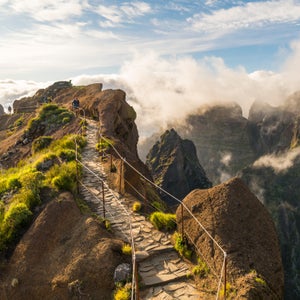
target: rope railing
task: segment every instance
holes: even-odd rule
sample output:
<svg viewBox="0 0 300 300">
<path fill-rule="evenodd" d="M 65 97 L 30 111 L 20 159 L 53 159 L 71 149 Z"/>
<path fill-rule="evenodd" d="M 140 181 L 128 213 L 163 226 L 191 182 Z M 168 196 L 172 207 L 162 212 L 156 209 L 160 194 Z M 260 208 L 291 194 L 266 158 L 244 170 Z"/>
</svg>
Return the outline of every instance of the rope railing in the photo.
<svg viewBox="0 0 300 300">
<path fill-rule="evenodd" d="M 217 272 L 214 272 L 214 274 L 218 279 L 218 285 L 216 297 L 216 300 L 218 300 L 222 284 L 223 277 L 224 279 L 224 299 L 226 299 L 226 285 L 227 277 L 226 271 L 227 253 L 202 224 L 185 204 L 179 199 L 162 188 L 156 184 L 146 177 L 123 157 L 111 142 L 111 141 L 103 136 L 101 132 L 99 132 L 99 138 L 103 139 L 107 143 L 109 144 L 114 151 L 118 157 L 122 161 L 142 178 L 149 183 L 154 187 L 167 195 L 179 203 L 198 225 L 214 244 L 217 248 L 222 253 L 223 257 L 221 269 Z M 185 230 L 183 230 L 182 235 L 186 235 L 191 243 L 194 245 L 193 239 L 189 236 Z M 196 248 L 197 252 L 203 257 L 205 257 L 197 246 Z M 128 185 L 137 193 L 137 189 L 130 184 Z M 144 199 L 146 198 L 142 194 L 138 192 L 138 194 Z M 215 269 L 209 265 L 212 270 Z M 125 179 L 126 183 L 130 183 Z M 217 275 L 218 272 L 221 275 Z M 183 218 L 182 221 L 183 223 Z M 223 276 L 224 273 L 224 278 Z"/>
<path fill-rule="evenodd" d="M 127 222 L 129 225 L 129 236 L 124 232 L 122 228 L 119 229 L 123 234 L 131 246 L 132 260 L 132 274 L 131 291 L 132 289 L 131 296 L 131 300 L 138 300 L 139 296 L 138 286 L 137 281 L 137 272 L 136 253 L 133 232 L 132 227 L 131 216 L 124 206 L 119 200 L 114 191 L 110 189 L 107 183 L 97 174 L 79 160 L 78 153 L 78 144 L 76 138 L 74 139 L 75 145 L 75 158 L 76 162 L 80 165 L 101 182 L 102 186 L 102 190 L 104 193 L 104 187 L 111 192 L 111 194 L 116 202 L 117 202 L 127 217 Z M 77 176 L 78 185 L 79 187 L 79 183 L 86 189 L 96 198 L 101 202 L 101 199 L 93 193 L 79 180 L 79 176 Z M 112 217 L 112 214 L 108 208 L 104 206 L 104 197 L 103 200 L 103 212 L 107 211 Z M 84 120 L 85 118 L 85 111 L 84 113 Z M 80 132 L 81 128 L 77 131 Z"/>
</svg>

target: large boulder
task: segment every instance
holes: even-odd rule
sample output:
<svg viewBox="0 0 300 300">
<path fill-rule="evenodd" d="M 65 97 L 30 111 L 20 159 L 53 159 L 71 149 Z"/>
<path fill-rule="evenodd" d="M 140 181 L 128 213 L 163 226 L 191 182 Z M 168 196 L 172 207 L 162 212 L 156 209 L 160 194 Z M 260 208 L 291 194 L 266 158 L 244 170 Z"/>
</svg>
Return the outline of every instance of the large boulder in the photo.
<svg viewBox="0 0 300 300">
<path fill-rule="evenodd" d="M 271 217 L 265 208 L 257 198 L 239 178 L 234 178 L 224 183 L 207 190 L 194 190 L 185 198 L 183 202 L 223 249 L 227 254 L 227 279 L 237 291 L 236 299 L 282 299 L 284 279 L 283 271 L 277 234 Z M 183 219 L 184 229 L 187 235 L 201 252 L 206 261 L 218 272 L 220 272 L 224 256 L 218 247 L 198 225 L 194 218 L 189 215 L 184 208 L 182 220 L 181 205 L 176 211 L 178 227 L 181 228 Z"/>
<path fill-rule="evenodd" d="M 205 172 L 198 160 L 195 146 L 193 142 L 188 140 L 183 140 L 174 129 L 166 131 L 149 151 L 146 163 L 151 172 L 156 184 L 177 198 L 182 199 L 191 191 L 197 188 L 206 188 L 211 187 L 211 183 L 206 176 Z M 165 194 L 161 194 L 162 197 L 168 205 L 178 205 L 178 202 L 171 197 Z"/>
<path fill-rule="evenodd" d="M 93 219 L 82 215 L 72 197 L 69 193 L 64 193 L 58 198 L 48 203 L 18 244 L 5 270 L 1 272 L 0 285 L 0 299 L 7 300 L 13 299 L 17 300 L 32 299 L 78 299 L 82 297 L 90 299 L 110 299 L 114 288 L 114 270 L 120 264 L 126 262 L 127 258 L 123 257 L 121 249 L 122 245 L 121 241 L 116 240 Z"/>
</svg>

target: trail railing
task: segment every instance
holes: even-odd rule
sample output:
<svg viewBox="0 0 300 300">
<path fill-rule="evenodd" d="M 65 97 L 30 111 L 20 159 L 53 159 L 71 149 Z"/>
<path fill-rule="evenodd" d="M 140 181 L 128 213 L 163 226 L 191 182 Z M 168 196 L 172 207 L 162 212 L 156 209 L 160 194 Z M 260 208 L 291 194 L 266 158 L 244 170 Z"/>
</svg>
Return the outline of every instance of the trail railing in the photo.
<svg viewBox="0 0 300 300">
<path fill-rule="evenodd" d="M 182 221 L 181 232 L 182 236 L 187 238 L 189 242 L 193 245 L 198 255 L 203 259 L 217 279 L 217 287 L 216 300 L 220 299 L 220 293 L 223 281 L 223 299 L 226 299 L 227 266 L 227 253 L 191 211 L 182 201 L 163 189 L 153 182 L 146 177 L 127 161 L 125 157 L 123 157 L 110 141 L 110 140 L 103 136 L 100 128 L 98 135 L 98 137 L 108 143 L 115 153 L 117 157 L 121 160 L 119 176 L 120 176 L 120 182 L 119 191 L 122 192 L 122 185 L 121 180 L 125 183 L 141 197 L 150 205 L 145 196 L 140 193 L 137 188 L 124 178 L 124 163 L 144 180 L 150 184 L 155 188 L 173 199 L 181 205 L 181 210 Z M 215 254 L 214 265 L 208 261 L 207 257 L 196 244 L 193 237 L 185 230 L 184 225 L 184 214 L 192 218 L 199 228 L 207 238 L 208 247 L 215 253 L 219 250 L 219 255 Z M 112 166 L 112 156 L 110 153 L 110 162 Z"/>
</svg>

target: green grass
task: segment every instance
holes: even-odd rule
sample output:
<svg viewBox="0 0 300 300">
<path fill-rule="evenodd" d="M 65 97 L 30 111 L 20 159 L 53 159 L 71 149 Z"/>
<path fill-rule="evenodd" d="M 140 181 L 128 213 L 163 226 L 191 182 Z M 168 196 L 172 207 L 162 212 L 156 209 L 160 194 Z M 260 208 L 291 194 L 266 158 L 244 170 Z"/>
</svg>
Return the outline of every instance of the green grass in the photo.
<svg viewBox="0 0 300 300">
<path fill-rule="evenodd" d="M 188 245 L 187 244 L 184 240 L 181 234 L 177 232 L 176 231 L 173 235 L 174 245 L 175 250 L 182 256 L 190 260 L 192 256 L 192 250 L 188 249 Z"/>
<path fill-rule="evenodd" d="M 192 270 L 192 274 L 196 275 L 194 276 L 199 276 L 201 278 L 206 278 L 208 275 L 210 271 L 209 268 L 206 263 L 199 258 L 198 259 L 198 265 L 195 266 Z"/>
<path fill-rule="evenodd" d="M 174 214 L 165 213 L 161 212 L 155 212 L 150 215 L 150 221 L 156 229 L 160 230 L 164 229 L 169 230 L 175 229 L 176 227 L 176 215 Z"/>
<path fill-rule="evenodd" d="M 75 160 L 75 148 L 74 139 L 78 139 L 79 150 L 83 147 L 86 142 L 84 138 L 73 135 L 68 135 L 59 140 L 52 141 L 52 138 L 47 138 L 39 139 L 34 150 L 35 153 L 27 159 L 19 162 L 17 167 L 4 170 L 0 173 L 0 197 L 8 197 L 9 201 L 4 202 L 0 200 L 0 251 L 4 251 L 16 242 L 25 228 L 31 221 L 35 207 L 41 204 L 40 193 L 42 188 L 47 188 L 53 191 L 59 191 L 68 190 L 75 194 L 76 190 L 76 180 L 77 168 Z M 80 166 L 78 169 L 78 175 L 82 174 Z"/>
</svg>

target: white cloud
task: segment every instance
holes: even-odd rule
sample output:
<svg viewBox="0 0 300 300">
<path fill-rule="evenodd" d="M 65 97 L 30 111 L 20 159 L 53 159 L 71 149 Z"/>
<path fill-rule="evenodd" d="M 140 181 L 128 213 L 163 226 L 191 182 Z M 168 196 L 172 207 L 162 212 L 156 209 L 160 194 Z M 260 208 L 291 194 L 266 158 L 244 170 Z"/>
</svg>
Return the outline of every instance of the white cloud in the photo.
<svg viewBox="0 0 300 300">
<path fill-rule="evenodd" d="M 292 167 L 296 158 L 300 156 L 300 147 L 294 149 L 284 153 L 282 153 L 278 155 L 275 154 L 267 155 L 261 157 L 253 163 L 253 167 L 257 168 L 264 167 L 271 167 L 274 171 L 276 173 L 280 173 L 285 171 L 291 167 Z"/>
<path fill-rule="evenodd" d="M 9 7 L 14 13 L 19 14 L 28 14 L 34 19 L 41 21 L 49 21 L 64 20 L 72 16 L 76 16 L 81 15 L 84 9 L 88 7 L 88 3 L 87 0 L 55 0 L 57 1 L 47 0 L 40 1 L 24 0 L 21 1 L 17 0 L 11 0 L 9 3 Z"/>
<path fill-rule="evenodd" d="M 144 2 L 140 2 L 136 1 L 137 2 L 128 2 L 121 5 L 110 5 L 112 6 L 104 5 L 99 5 L 96 10 L 96 12 L 107 20 L 104 22 L 100 21 L 100 25 L 104 25 L 106 27 L 114 27 L 114 25 L 129 22 L 131 22 L 133 18 L 139 17 L 151 12 L 151 7 L 148 3 Z"/>
<path fill-rule="evenodd" d="M 52 83 L 50 82 L 37 82 L 33 81 L 17 80 L 5 79 L 7 80 L 0 80 L 0 104 L 1 104 L 5 107 L 9 106 L 7 105 L 12 105 L 13 101 L 22 97 L 29 96 L 33 95 L 38 89 L 47 87 Z"/>
<path fill-rule="evenodd" d="M 291 23 L 300 20 L 300 4 L 295 1 L 289 0 L 281 0 L 277 1 L 273 0 L 274 1 L 253 2 L 243 3 L 238 6 L 236 6 L 226 9 L 215 10 L 210 14 L 203 13 L 197 14 L 187 20 L 194 30 L 207 32 L 208 31 L 218 31 L 227 32 L 240 29 L 257 28 L 265 26 L 265 25 L 281 23 Z"/>
</svg>

